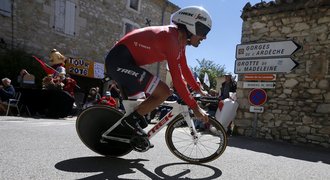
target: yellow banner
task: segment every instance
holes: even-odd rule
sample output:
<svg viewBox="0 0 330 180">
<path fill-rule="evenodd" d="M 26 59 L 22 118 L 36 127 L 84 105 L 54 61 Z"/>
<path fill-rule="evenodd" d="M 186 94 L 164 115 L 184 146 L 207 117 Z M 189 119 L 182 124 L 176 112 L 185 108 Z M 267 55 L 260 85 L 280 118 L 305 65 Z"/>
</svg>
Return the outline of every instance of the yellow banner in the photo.
<svg viewBox="0 0 330 180">
<path fill-rule="evenodd" d="M 96 78 L 100 79 L 104 78 L 104 64 L 95 62 L 88 60 L 78 59 L 70 58 L 66 63 L 66 69 L 67 73 L 75 75 L 77 75 L 92 78 Z"/>
</svg>

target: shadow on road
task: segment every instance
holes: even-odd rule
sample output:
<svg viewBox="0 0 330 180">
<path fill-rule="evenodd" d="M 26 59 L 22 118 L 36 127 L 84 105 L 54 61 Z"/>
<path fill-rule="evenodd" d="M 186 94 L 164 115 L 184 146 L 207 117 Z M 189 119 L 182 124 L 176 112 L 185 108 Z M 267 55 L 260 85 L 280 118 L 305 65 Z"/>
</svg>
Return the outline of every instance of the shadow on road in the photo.
<svg viewBox="0 0 330 180">
<path fill-rule="evenodd" d="M 143 161 L 150 161 L 145 159 L 131 159 L 111 158 L 99 156 L 93 157 L 84 157 L 66 160 L 60 162 L 55 165 L 55 168 L 64 171 L 78 173 L 99 173 L 82 179 L 126 179 L 118 177 L 127 174 L 135 174 L 136 170 L 141 172 L 147 176 L 151 179 L 157 179 L 178 180 L 183 179 L 188 180 L 191 178 L 183 177 L 191 172 L 190 166 L 197 166 L 207 168 L 215 173 L 207 175 L 209 177 L 201 178 L 193 178 L 199 180 L 216 179 L 220 177 L 222 173 L 220 169 L 207 165 L 195 165 L 187 163 L 177 163 L 165 164 L 160 166 L 156 168 L 154 173 L 144 167 Z M 169 167 L 176 168 L 178 166 L 185 166 L 185 170 L 183 172 L 176 174 L 172 176 L 167 174 L 164 169 Z"/>
<path fill-rule="evenodd" d="M 296 159 L 308 161 L 313 162 L 322 162 L 330 165 L 330 150 L 325 148 L 311 147 L 307 147 L 299 145 L 295 145 L 283 142 L 277 142 L 269 140 L 253 138 L 249 137 L 239 136 L 229 136 L 228 146 L 251 150 L 253 151 L 265 153 L 270 154 L 276 156 L 281 156 Z"/>
</svg>

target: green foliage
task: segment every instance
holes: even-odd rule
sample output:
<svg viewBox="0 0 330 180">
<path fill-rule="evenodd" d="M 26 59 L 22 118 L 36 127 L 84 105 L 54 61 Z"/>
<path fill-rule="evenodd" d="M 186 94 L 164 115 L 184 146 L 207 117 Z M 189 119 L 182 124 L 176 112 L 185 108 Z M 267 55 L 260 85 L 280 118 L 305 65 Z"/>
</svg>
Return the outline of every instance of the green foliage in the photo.
<svg viewBox="0 0 330 180">
<path fill-rule="evenodd" d="M 0 79 L 7 77 L 12 80 L 12 84 L 15 86 L 18 86 L 17 77 L 22 69 L 26 69 L 29 73 L 34 75 L 35 76 L 35 80 L 37 87 L 41 87 L 42 78 L 46 75 L 44 71 L 41 67 L 39 63 L 35 60 L 34 59 L 31 54 L 28 53 L 23 50 L 19 49 L 9 50 L 11 49 L 2 49 L 0 52 L 0 65 L 1 69 L 0 74 Z"/>
<path fill-rule="evenodd" d="M 199 66 L 196 66 L 192 68 L 193 72 L 196 72 L 198 75 L 198 77 L 203 84 L 203 87 L 207 90 L 216 88 L 217 83 L 215 78 L 223 76 L 226 74 L 225 67 L 224 65 L 215 64 L 213 61 L 204 59 L 200 60 L 196 59 L 197 63 L 198 61 Z M 208 87 L 203 83 L 204 79 L 205 73 L 207 73 L 209 78 L 210 83 L 210 87 Z"/>
</svg>

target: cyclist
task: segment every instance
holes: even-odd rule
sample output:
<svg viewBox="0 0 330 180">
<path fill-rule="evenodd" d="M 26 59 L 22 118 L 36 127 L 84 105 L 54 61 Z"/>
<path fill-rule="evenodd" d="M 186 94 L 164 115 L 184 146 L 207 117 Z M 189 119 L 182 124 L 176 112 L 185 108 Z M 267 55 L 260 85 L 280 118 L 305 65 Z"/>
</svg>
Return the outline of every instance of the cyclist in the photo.
<svg viewBox="0 0 330 180">
<path fill-rule="evenodd" d="M 174 85 L 179 95 L 184 101 L 193 111 L 196 117 L 206 122 L 208 121 L 208 117 L 204 110 L 200 108 L 190 93 L 185 82 L 195 91 L 205 96 L 205 92 L 201 90 L 189 68 L 186 61 L 185 48 L 188 45 L 198 47 L 202 40 L 206 39 L 206 36 L 211 29 L 212 21 L 210 15 L 204 8 L 196 6 L 190 6 L 179 10 L 173 14 L 171 20 L 175 24 L 162 26 L 152 26 L 134 30 L 127 34 L 115 44 L 106 57 L 106 66 L 108 75 L 118 83 L 125 92 L 129 99 L 135 99 L 144 93 L 149 97 L 138 106 L 135 111 L 123 119 L 122 123 L 135 130 L 136 134 L 142 136 L 148 136 L 137 122 L 145 121 L 143 116 L 157 107 L 171 95 L 171 91 L 169 87 L 157 77 L 152 74 L 140 66 L 165 60 L 167 61 Z"/>
</svg>

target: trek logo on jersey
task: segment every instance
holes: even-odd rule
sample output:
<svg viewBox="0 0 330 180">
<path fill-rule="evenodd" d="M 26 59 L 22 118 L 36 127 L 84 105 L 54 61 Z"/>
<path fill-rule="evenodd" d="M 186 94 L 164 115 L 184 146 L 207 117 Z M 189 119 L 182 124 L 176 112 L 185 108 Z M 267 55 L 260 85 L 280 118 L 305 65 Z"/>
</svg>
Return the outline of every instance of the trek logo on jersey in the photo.
<svg viewBox="0 0 330 180">
<path fill-rule="evenodd" d="M 119 72 L 127 74 L 133 76 L 138 77 L 139 73 L 136 72 L 132 70 L 122 68 L 118 67 L 117 70 L 117 72 Z"/>
<path fill-rule="evenodd" d="M 206 21 L 208 19 L 200 14 L 199 13 L 195 19 L 200 19 L 198 20 Z"/>
<path fill-rule="evenodd" d="M 149 50 L 151 49 L 151 47 L 140 43 L 135 41 L 134 43 L 135 47 L 139 47 Z"/>
</svg>

